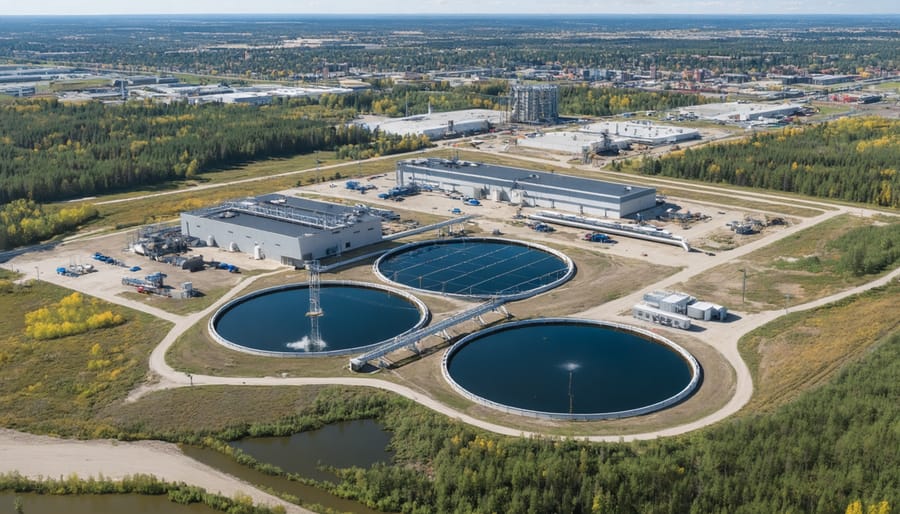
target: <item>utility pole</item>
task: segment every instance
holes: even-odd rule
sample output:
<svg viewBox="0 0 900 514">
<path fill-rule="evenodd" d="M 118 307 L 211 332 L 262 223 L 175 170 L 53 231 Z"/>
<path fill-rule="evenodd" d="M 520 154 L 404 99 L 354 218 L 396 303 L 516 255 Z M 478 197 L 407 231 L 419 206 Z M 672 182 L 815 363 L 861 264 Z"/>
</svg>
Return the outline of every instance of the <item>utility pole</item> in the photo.
<svg viewBox="0 0 900 514">
<path fill-rule="evenodd" d="M 746 269 L 742 269 L 738 270 L 741 271 L 743 275 L 742 284 L 742 303 L 745 303 L 746 289 L 746 284 L 747 276 Z"/>
</svg>

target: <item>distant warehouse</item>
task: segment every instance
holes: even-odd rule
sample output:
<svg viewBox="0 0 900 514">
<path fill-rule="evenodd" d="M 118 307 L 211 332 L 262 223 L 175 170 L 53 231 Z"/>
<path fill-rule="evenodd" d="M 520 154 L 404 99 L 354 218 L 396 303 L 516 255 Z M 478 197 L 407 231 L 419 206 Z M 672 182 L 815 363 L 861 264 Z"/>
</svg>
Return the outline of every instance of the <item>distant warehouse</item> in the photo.
<svg viewBox="0 0 900 514">
<path fill-rule="evenodd" d="M 236 252 L 246 253 L 254 257 L 276 260 L 284 264 L 299 266 L 305 261 L 332 256 L 381 241 L 381 218 L 362 208 L 272 194 L 239 201 L 227 202 L 214 207 L 181 213 L 182 235 L 199 239 L 211 246 L 216 246 Z"/>
<path fill-rule="evenodd" d="M 555 173 L 463 161 L 430 158 L 400 161 L 397 166 L 396 181 L 399 186 L 415 186 L 459 193 L 474 198 L 487 198 L 494 201 L 504 201 L 529 207 L 540 207 L 605 217 L 627 217 L 655 206 L 656 192 L 654 188 L 619 184 Z"/>
</svg>

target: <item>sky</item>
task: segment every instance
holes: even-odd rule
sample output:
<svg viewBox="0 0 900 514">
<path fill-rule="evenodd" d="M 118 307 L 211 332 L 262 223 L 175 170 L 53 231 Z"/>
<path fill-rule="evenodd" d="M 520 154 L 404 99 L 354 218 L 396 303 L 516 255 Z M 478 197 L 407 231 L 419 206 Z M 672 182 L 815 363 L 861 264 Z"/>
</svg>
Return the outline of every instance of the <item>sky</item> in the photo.
<svg viewBox="0 0 900 514">
<path fill-rule="evenodd" d="M 900 14 L 900 3 L 895 0 L 634 0 L 630 1 L 594 0 L 154 0 L 0 0 L 0 15 L 142 14 L 208 13 L 263 14 L 275 13 L 298 14 L 495 14 L 500 13 L 607 14 Z"/>
</svg>

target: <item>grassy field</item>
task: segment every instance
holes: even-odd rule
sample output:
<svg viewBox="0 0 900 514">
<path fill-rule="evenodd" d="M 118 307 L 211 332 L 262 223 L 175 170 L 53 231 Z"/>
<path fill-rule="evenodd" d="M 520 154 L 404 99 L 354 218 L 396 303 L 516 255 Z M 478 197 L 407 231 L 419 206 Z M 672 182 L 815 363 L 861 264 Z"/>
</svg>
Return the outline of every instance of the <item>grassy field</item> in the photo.
<svg viewBox="0 0 900 514">
<path fill-rule="evenodd" d="M 754 396 L 744 411 L 754 413 L 768 411 L 789 402 L 808 389 L 824 384 L 845 364 L 860 357 L 883 338 L 900 327 L 900 309 L 896 308 L 900 293 L 900 284 L 895 282 L 883 288 L 827 306 L 810 311 L 790 314 L 751 332 L 740 341 L 739 348 L 754 377 Z"/>
<path fill-rule="evenodd" d="M 34 340 L 25 335 L 25 314 L 57 302 L 72 292 L 41 281 L 32 281 L 0 293 L 0 312 L 4 313 L 0 322 L 0 365 L 3 373 L 0 382 L 0 426 L 40 433 L 50 433 L 88 437 L 107 437 L 117 432 L 97 422 L 97 412 L 121 400 L 146 375 L 148 355 L 162 334 L 169 329 L 169 324 L 142 313 L 109 304 L 103 306 L 122 315 L 127 319 L 123 325 L 50 340 Z"/>
<path fill-rule="evenodd" d="M 885 92 L 896 92 L 900 91 L 900 82 L 896 81 L 891 81 L 889 82 L 884 82 L 874 85 L 874 89 Z"/>
<path fill-rule="evenodd" d="M 215 204 L 230 199 L 247 197 L 314 183 L 333 179 L 339 176 L 343 178 L 370 175 L 394 171 L 396 159 L 356 162 L 349 162 L 345 167 L 323 170 L 311 168 L 293 173 L 297 169 L 290 159 L 275 162 L 269 161 L 222 173 L 249 174 L 254 176 L 246 178 L 264 177 L 260 180 L 205 189 L 190 188 L 178 189 L 176 185 L 169 184 L 161 186 L 156 190 L 144 190 L 127 194 L 127 199 L 142 194 L 150 194 L 168 191 L 173 193 L 123 202 L 98 204 L 100 218 L 86 226 L 86 231 L 101 228 L 122 228 L 175 219 L 181 212 Z M 290 175 L 265 179 L 268 175 L 291 171 Z M 118 199 L 115 197 L 104 197 L 104 202 Z"/>
<path fill-rule="evenodd" d="M 287 158 L 272 158 L 264 160 L 251 162 L 236 167 L 208 170 L 194 179 L 186 180 L 178 180 L 141 188 L 122 193 L 107 195 L 103 196 L 104 201 L 121 199 L 168 191 L 189 190 L 198 186 L 221 184 L 239 180 L 270 177 L 276 175 L 287 173 L 308 173 L 314 176 L 322 167 L 343 162 L 350 166 L 351 162 L 335 160 L 333 152 L 320 152 L 316 154 L 303 154 Z"/>
<path fill-rule="evenodd" d="M 109 405 L 97 414 L 102 423 L 118 427 L 140 439 L 140 434 L 171 435 L 192 431 L 199 434 L 220 432 L 234 427 L 260 423 L 273 423 L 296 414 L 309 407 L 315 399 L 322 386 L 294 387 L 263 387 L 208 386 L 204 387 L 188 387 L 151 393 L 134 403 L 120 403 Z"/>
<path fill-rule="evenodd" d="M 872 223 L 871 219 L 844 214 L 797 233 L 727 264 L 710 269 L 705 273 L 674 287 L 716 303 L 733 306 L 737 310 L 752 312 L 782 308 L 786 305 L 808 302 L 866 282 L 874 277 L 856 277 L 838 273 L 827 264 L 838 257 L 828 244 L 843 234 Z M 746 301 L 742 303 L 743 269 L 747 272 Z"/>
<path fill-rule="evenodd" d="M 846 114 L 852 110 L 853 106 L 844 104 L 824 103 L 815 102 L 814 105 L 819 109 L 819 113 L 810 118 L 809 122 L 814 122 L 818 121 L 822 118 L 828 117 L 841 114 Z"/>
</svg>

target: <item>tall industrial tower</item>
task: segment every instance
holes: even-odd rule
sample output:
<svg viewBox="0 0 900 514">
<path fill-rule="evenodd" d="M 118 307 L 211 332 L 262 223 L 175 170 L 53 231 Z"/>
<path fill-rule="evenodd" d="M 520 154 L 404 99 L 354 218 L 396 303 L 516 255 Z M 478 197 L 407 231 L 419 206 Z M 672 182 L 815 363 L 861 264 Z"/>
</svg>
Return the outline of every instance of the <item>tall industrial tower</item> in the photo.
<svg viewBox="0 0 900 514">
<path fill-rule="evenodd" d="M 547 124 L 556 123 L 558 116 L 558 85 L 517 85 L 512 87 L 512 97 L 510 119 L 512 123 Z"/>
<path fill-rule="evenodd" d="M 310 348 L 318 348 L 324 346 L 324 342 L 321 336 L 319 324 L 319 318 L 325 314 L 321 309 L 320 298 L 320 275 L 319 260 L 305 262 L 308 273 L 309 308 L 306 315 L 310 320 Z"/>
</svg>

